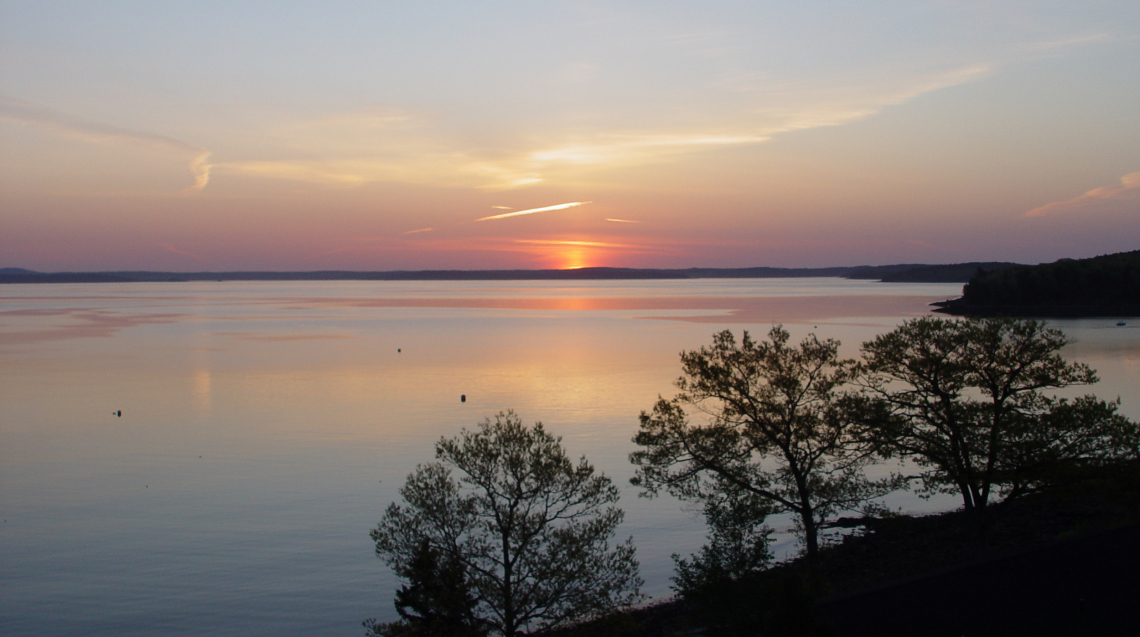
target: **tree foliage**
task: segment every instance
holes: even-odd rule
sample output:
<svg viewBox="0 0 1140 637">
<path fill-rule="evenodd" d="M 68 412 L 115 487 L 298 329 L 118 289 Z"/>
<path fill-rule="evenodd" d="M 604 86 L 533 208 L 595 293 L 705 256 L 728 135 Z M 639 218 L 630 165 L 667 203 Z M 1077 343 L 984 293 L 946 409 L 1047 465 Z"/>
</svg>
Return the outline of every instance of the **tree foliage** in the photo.
<svg viewBox="0 0 1140 637">
<path fill-rule="evenodd" d="M 461 565 L 475 602 L 473 613 L 483 627 L 508 637 L 561 625 L 640 600 L 640 581 L 632 539 L 612 547 L 609 543 L 624 515 L 612 505 L 618 500 L 618 489 L 583 458 L 573 464 L 561 446 L 561 439 L 548 434 L 540 423 L 526 428 L 512 411 L 484 421 L 476 431 L 464 430 L 457 438 L 440 440 L 436 446 L 436 462 L 418 466 L 400 491 L 405 504 L 391 504 L 371 536 L 376 543 L 376 553 L 398 573 L 406 573 L 423 543 L 445 559 Z"/>
<path fill-rule="evenodd" d="M 394 623 L 378 623 L 373 618 L 364 622 L 369 634 L 378 637 L 483 637 L 487 632 L 487 627 L 475 614 L 477 600 L 471 591 L 463 563 L 444 554 L 423 538 L 410 559 L 399 567 L 397 574 L 409 582 L 396 593 L 395 606 L 401 620 Z"/>
<path fill-rule="evenodd" d="M 680 391 L 672 400 L 660 399 L 651 412 L 641 414 L 639 432 L 633 440 L 643 448 L 630 455 L 638 471 L 633 481 L 651 494 L 663 489 L 682 499 L 709 502 L 716 498 L 751 499 L 765 504 L 754 508 L 760 518 L 771 511 L 794 513 L 810 557 L 817 554 L 820 525 L 839 511 L 856 508 L 893 489 L 895 480 L 869 481 L 861 470 L 873 460 L 871 447 L 860 434 L 860 421 L 850 407 L 859 400 L 842 392 L 852 379 L 855 363 L 838 357 L 838 342 L 809 335 L 797 346 L 789 345 L 790 334 L 779 325 L 770 329 L 768 342 L 755 342 L 746 331 L 738 345 L 730 330 L 714 335 L 713 345 L 681 354 L 683 374 L 676 383 Z M 685 408 L 707 414 L 707 422 L 690 423 Z"/>
<path fill-rule="evenodd" d="M 1066 362 L 1057 352 L 1069 342 L 1063 333 L 1034 320 L 992 319 L 958 320 L 925 317 L 911 320 L 892 331 L 864 344 L 865 387 L 888 407 L 891 417 L 879 420 L 878 433 L 886 451 L 912 458 L 927 470 L 922 476 L 927 491 L 959 492 L 967 510 L 984 508 L 996 491 L 1012 496 L 1032 488 L 1045 472 L 1061 463 L 1112 459 L 1136 453 L 1136 425 L 1116 413 L 1118 402 L 1107 402 L 1090 395 L 1072 400 L 1045 393 L 1060 388 L 1097 382 L 1095 372 L 1085 364 Z"/>
<path fill-rule="evenodd" d="M 705 593 L 709 589 L 732 585 L 754 572 L 769 567 L 772 555 L 769 549 L 771 529 L 764 525 L 764 519 L 771 509 L 767 501 L 752 494 L 725 484 L 727 491 L 710 494 L 703 504 L 702 511 L 709 528 L 708 542 L 689 558 L 682 558 L 676 554 L 672 555 L 676 568 L 676 575 L 672 578 L 674 590 L 688 598 Z"/>
</svg>

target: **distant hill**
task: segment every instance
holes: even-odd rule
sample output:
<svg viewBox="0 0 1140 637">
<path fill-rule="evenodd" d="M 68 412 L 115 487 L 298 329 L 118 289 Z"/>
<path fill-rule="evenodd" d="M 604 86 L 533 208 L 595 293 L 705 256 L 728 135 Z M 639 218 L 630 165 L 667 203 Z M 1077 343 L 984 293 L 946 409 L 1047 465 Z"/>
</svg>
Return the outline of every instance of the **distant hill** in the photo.
<svg viewBox="0 0 1140 637">
<path fill-rule="evenodd" d="M 908 269 L 883 275 L 880 280 L 887 282 L 967 282 L 980 273 L 997 271 L 1015 267 L 1023 267 L 1023 264 L 1007 262 L 969 262 L 971 263 L 918 266 Z"/>
<path fill-rule="evenodd" d="M 626 268 L 595 267 L 567 270 L 434 270 L 412 271 L 318 271 L 296 272 L 184 272 L 126 271 L 84 273 L 39 273 L 13 268 L 8 272 L 0 272 L 0 283 L 100 282 L 242 281 L 403 280 L 580 280 L 738 278 L 835 277 L 843 277 L 853 268 L 845 267 L 823 268 L 773 268 L 767 267 L 737 268 L 640 269 Z"/>
<path fill-rule="evenodd" d="M 857 266 L 849 268 L 847 273 L 841 276 L 850 279 L 882 280 L 883 277 L 923 267 L 931 267 L 924 264 L 897 264 L 893 265 L 873 266 Z"/>
<path fill-rule="evenodd" d="M 992 271 L 1022 265 L 1008 262 L 971 262 L 967 263 L 934 265 L 922 264 L 904 264 L 877 266 L 858 266 L 851 268 L 844 278 L 855 279 L 875 279 L 886 282 L 967 282 L 981 270 Z"/>
<path fill-rule="evenodd" d="M 0 268 L 0 274 L 37 274 L 33 271 L 20 268 L 4 267 L 6 268 Z"/>
<path fill-rule="evenodd" d="M 1079 260 L 1063 259 L 1053 263 L 1017 267 L 978 274 L 965 285 L 962 298 L 939 304 L 942 312 L 959 315 L 989 315 L 1063 317 L 1098 316 L 1140 316 L 1140 250 Z"/>
</svg>

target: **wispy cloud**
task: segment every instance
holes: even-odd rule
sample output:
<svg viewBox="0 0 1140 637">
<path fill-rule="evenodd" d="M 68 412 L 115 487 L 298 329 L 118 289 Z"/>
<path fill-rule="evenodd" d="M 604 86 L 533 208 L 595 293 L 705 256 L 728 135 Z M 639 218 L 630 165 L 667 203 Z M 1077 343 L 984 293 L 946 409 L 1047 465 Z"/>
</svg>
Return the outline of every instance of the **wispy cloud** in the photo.
<svg viewBox="0 0 1140 637">
<path fill-rule="evenodd" d="M 1024 48 L 1028 51 L 1046 51 L 1066 48 L 1093 43 L 1109 41 L 1113 40 L 1114 36 L 1109 33 L 1087 33 L 1054 40 L 1029 43 Z"/>
<path fill-rule="evenodd" d="M 654 130 L 601 133 L 563 143 L 534 148 L 504 159 L 471 163 L 465 171 L 481 174 L 491 180 L 484 188 L 515 188 L 547 181 L 558 169 L 567 167 L 600 168 L 642 165 L 675 160 L 691 154 L 732 147 L 764 143 L 781 134 L 851 123 L 877 114 L 884 108 L 905 103 L 931 92 L 977 80 L 993 71 L 988 64 L 973 64 L 936 72 L 915 75 L 901 81 L 870 77 L 844 85 L 812 89 L 794 86 L 784 87 L 776 104 L 768 103 L 766 93 L 758 93 L 758 101 L 764 105 L 726 117 L 727 122 L 703 129 L 696 125 L 685 131 Z"/>
<path fill-rule="evenodd" d="M 572 133 L 553 131 L 536 135 L 504 136 L 504 146 L 475 145 L 434 116 L 389 108 L 364 109 L 283 126 L 265 133 L 280 146 L 279 159 L 252 158 L 248 160 L 213 164 L 214 169 L 255 177 L 302 181 L 332 187 L 355 187 L 377 182 L 426 184 L 435 187 L 471 187 L 488 190 L 508 190 L 573 179 L 577 184 L 590 183 L 604 170 L 675 161 L 699 153 L 767 142 L 776 135 L 853 122 L 933 91 L 972 81 L 991 72 L 990 65 L 975 64 L 927 72 L 902 69 L 872 69 L 834 84 L 800 81 L 775 84 L 764 78 L 748 77 L 734 95 L 747 95 L 728 111 L 675 125 L 662 122 L 635 129 L 617 120 Z"/>
<path fill-rule="evenodd" d="M 587 201 L 585 202 L 573 202 L 538 208 L 531 209 L 491 216 L 476 219 L 476 221 L 484 221 L 501 219 L 523 215 L 527 215 L 544 212 L 561 210 L 588 204 L 593 202 Z"/>
<path fill-rule="evenodd" d="M 1029 217 L 1038 217 L 1046 215 L 1072 212 L 1098 206 L 1106 202 L 1140 199 L 1140 172 L 1132 172 L 1121 177 L 1121 186 L 1096 188 L 1072 199 L 1051 203 L 1028 211 L 1022 216 Z"/>
<path fill-rule="evenodd" d="M 207 262 L 206 258 L 200 255 L 179 249 L 168 243 L 157 244 L 166 251 L 183 256 L 189 257 L 200 262 Z"/>
<path fill-rule="evenodd" d="M 621 223 L 642 223 L 639 221 L 622 219 L 612 218 L 607 218 L 604 220 L 608 222 Z"/>
<path fill-rule="evenodd" d="M 412 230 L 401 233 L 403 235 L 407 235 L 420 233 L 431 232 L 435 230 L 435 228 L 427 227 L 429 228 L 424 228 Z"/>
<path fill-rule="evenodd" d="M 612 243 L 592 241 L 570 240 L 545 240 L 523 239 L 515 239 L 513 243 L 537 245 L 562 246 L 572 246 L 629 249 L 637 249 L 643 247 L 637 245 Z"/>
<path fill-rule="evenodd" d="M 379 166 L 373 162 L 363 161 L 246 161 L 217 163 L 214 167 L 219 170 L 259 177 L 300 181 L 328 186 L 358 186 L 374 181 L 381 180 L 387 166 Z"/>
<path fill-rule="evenodd" d="M 494 205 L 490 207 L 494 209 L 508 210 L 512 210 L 514 208 L 507 206 Z"/>
<path fill-rule="evenodd" d="M 568 144 L 534 151 L 525 157 L 525 163 L 538 167 L 543 167 L 554 164 L 585 165 L 620 164 L 637 163 L 651 157 L 662 158 L 672 154 L 678 154 L 700 149 L 758 143 L 770 140 L 770 136 L 764 135 L 655 134 L 642 134 L 608 135 L 596 141 Z"/>
<path fill-rule="evenodd" d="M 187 190 L 200 191 L 208 184 L 212 165 L 208 160 L 211 154 L 208 150 L 170 137 L 127 129 L 74 117 L 28 102 L 0 96 L 0 117 L 54 132 L 61 135 L 84 140 L 90 143 L 113 144 L 124 142 L 142 144 L 189 154 L 191 158 L 188 165 L 195 182 Z"/>
</svg>

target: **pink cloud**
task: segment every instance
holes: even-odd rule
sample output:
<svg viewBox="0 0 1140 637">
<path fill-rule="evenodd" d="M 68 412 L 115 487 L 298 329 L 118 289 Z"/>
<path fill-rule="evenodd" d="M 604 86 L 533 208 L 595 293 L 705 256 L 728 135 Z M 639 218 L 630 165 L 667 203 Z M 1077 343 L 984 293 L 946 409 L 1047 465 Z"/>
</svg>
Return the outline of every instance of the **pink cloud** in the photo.
<svg viewBox="0 0 1140 637">
<path fill-rule="evenodd" d="M 161 243 L 158 245 L 165 250 L 172 253 L 188 257 L 201 262 L 205 262 L 209 260 L 200 255 L 189 252 L 179 249 L 168 243 Z"/>
<path fill-rule="evenodd" d="M 1092 207 L 1107 201 L 1116 201 L 1140 199 L 1140 172 L 1134 172 L 1124 175 L 1120 180 L 1122 185 L 1118 187 L 1104 187 L 1090 190 L 1082 195 L 1072 199 L 1047 204 L 1024 213 L 1024 217 L 1037 217 L 1052 214 L 1070 212 Z"/>
</svg>

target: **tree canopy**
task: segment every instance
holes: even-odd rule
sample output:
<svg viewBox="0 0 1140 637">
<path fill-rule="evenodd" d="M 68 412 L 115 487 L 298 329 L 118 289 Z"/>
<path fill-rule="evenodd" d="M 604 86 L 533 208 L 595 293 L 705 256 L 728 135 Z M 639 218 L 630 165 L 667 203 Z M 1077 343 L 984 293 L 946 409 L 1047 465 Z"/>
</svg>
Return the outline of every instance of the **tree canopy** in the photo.
<svg viewBox="0 0 1140 637">
<path fill-rule="evenodd" d="M 473 599 L 473 613 L 482 627 L 507 637 L 557 626 L 638 601 L 640 581 L 632 538 L 618 545 L 609 544 L 624 513 L 613 505 L 618 499 L 618 489 L 583 458 L 574 464 L 567 456 L 558 438 L 548 434 L 540 423 L 527 428 L 512 411 L 483 421 L 475 431 L 463 430 L 458 437 L 437 442 L 435 462 L 418 466 L 400 491 L 404 504 L 391 503 L 372 535 L 377 553 L 399 574 L 407 573 L 425 544 L 443 560 L 461 566 Z"/>
<path fill-rule="evenodd" d="M 1136 425 L 1116 413 L 1117 402 L 1107 402 L 1090 395 L 1073 400 L 1046 393 L 1053 390 L 1098 382 L 1094 371 L 1085 364 L 1066 362 L 1057 352 L 1069 342 L 1063 333 L 1035 320 L 993 319 L 958 320 L 926 317 L 914 319 L 864 344 L 864 387 L 886 405 L 889 417 L 879 419 L 877 432 L 884 451 L 912 458 L 927 470 L 922 476 L 927 491 L 960 492 L 966 509 L 983 509 L 997 490 L 1011 496 L 1030 488 L 1046 472 L 1060 463 L 1113 458 L 1136 453 Z"/>
<path fill-rule="evenodd" d="M 378 637 L 483 637 L 487 632 L 487 625 L 475 615 L 477 600 L 472 593 L 463 564 L 457 559 L 444 555 L 425 538 L 421 540 L 411 558 L 400 565 L 397 574 L 409 582 L 396 593 L 395 606 L 401 620 L 394 623 L 381 623 L 372 618 L 364 622 L 369 634 Z"/>
<path fill-rule="evenodd" d="M 861 469 L 874 461 L 871 445 L 860 434 L 861 420 L 853 418 L 845 388 L 853 378 L 855 362 L 838 358 L 838 342 L 809 335 L 797 346 L 789 345 L 790 334 L 780 326 L 772 327 L 767 341 L 757 342 L 745 331 L 739 344 L 730 330 L 715 334 L 712 345 L 680 354 L 683 374 L 676 383 L 680 391 L 672 400 L 660 399 L 650 412 L 642 412 L 635 442 L 643 448 L 630 455 L 638 471 L 633 481 L 651 494 L 663 489 L 682 499 L 706 503 L 725 498 L 737 501 L 732 510 L 741 511 L 740 500 L 752 501 L 751 510 L 761 519 L 770 512 L 791 512 L 796 516 L 809 556 L 818 553 L 818 534 L 822 524 L 838 511 L 854 509 L 894 488 L 895 479 L 868 480 Z M 685 408 L 706 414 L 706 422 L 691 423 Z"/>
</svg>

